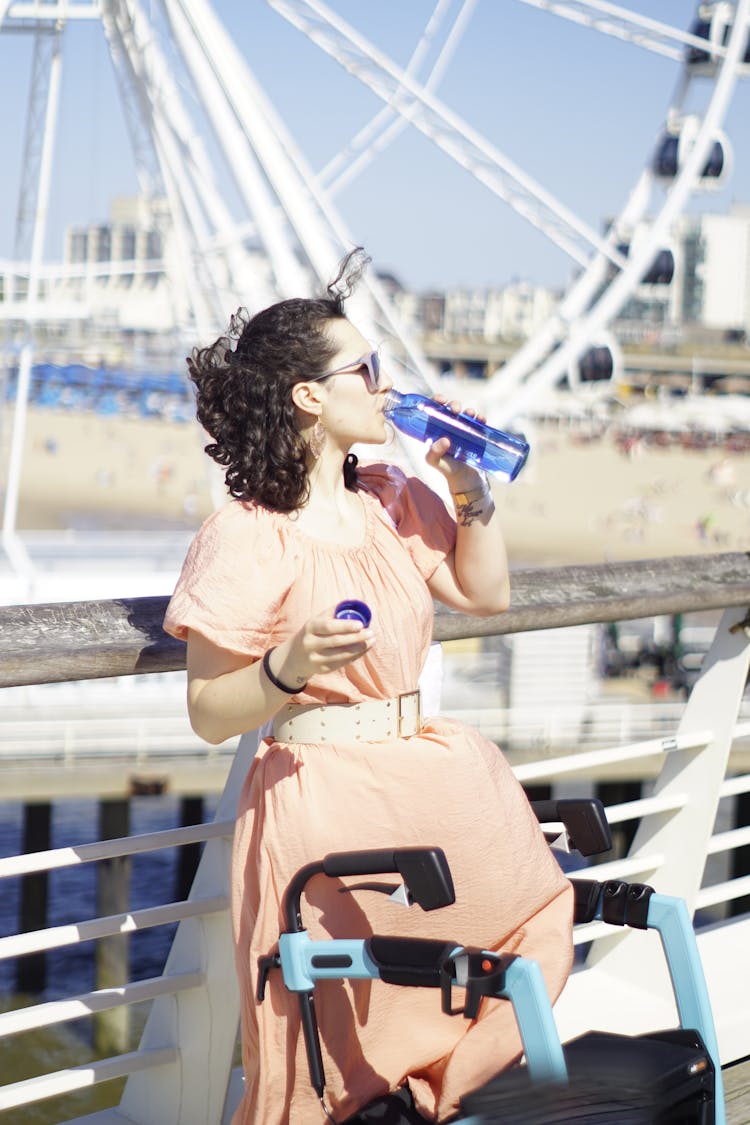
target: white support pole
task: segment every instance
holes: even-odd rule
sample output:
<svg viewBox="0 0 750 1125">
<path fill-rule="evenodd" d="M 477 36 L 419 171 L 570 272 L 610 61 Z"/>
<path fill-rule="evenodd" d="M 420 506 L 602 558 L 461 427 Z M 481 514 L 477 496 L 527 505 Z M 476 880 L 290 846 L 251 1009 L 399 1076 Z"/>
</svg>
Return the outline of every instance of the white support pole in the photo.
<svg viewBox="0 0 750 1125">
<path fill-rule="evenodd" d="M 332 266 L 347 245 L 352 245 L 351 239 L 340 223 L 335 223 L 332 230 L 330 212 L 325 218 L 313 188 L 314 175 L 309 168 L 306 175 L 301 174 L 302 162 L 294 143 L 268 101 L 235 44 L 205 0 L 178 0 L 210 64 L 224 97 L 239 122 L 254 151 L 302 246 L 319 282 L 323 284 L 329 279 Z"/>
<path fill-rule="evenodd" d="M 33 355 L 33 346 L 28 341 L 22 346 L 19 356 L 16 395 L 12 426 L 2 530 L 2 544 L 12 566 L 18 575 L 28 579 L 32 571 L 31 561 L 16 529 L 25 438 L 30 380 Z"/>
<path fill-rule="evenodd" d="M 155 40 L 147 17 L 134 1 L 118 10 L 115 19 L 105 19 L 105 28 L 122 77 L 122 83 L 140 108 L 140 116 L 150 131 L 156 147 L 155 132 L 160 132 L 162 160 L 169 156 L 172 184 L 183 199 L 183 208 L 188 216 L 193 243 L 192 252 L 208 275 L 217 296 L 212 301 L 212 317 L 222 319 L 228 306 L 250 283 L 251 271 L 246 252 L 235 234 L 236 225 L 216 182 L 216 173 L 200 133 L 195 129 L 186 110 L 179 86 L 172 76 L 167 60 Z M 271 299 L 270 289 L 259 280 L 257 286 L 258 292 Z"/>
<path fill-rule="evenodd" d="M 38 314 L 39 279 L 46 229 L 62 68 L 61 27 L 56 32 L 51 62 L 38 183 L 30 259 L 27 298 L 27 339 L 20 353 L 18 380 L 12 432 L 2 530 L 2 544 L 12 564 L 26 579 L 31 575 L 31 564 L 27 553 L 17 533 L 17 518 L 24 448 L 30 380 L 34 352 L 33 339 L 33 324 Z"/>
</svg>

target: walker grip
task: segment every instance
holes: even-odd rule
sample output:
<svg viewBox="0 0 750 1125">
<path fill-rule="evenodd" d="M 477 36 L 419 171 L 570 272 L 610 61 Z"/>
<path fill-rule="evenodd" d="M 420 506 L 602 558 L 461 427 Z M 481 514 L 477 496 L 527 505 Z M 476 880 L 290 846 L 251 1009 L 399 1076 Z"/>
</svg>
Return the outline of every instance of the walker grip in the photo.
<svg viewBox="0 0 750 1125">
<path fill-rule="evenodd" d="M 446 856 L 442 849 L 435 847 L 409 847 L 398 849 L 379 849 L 354 852 L 332 853 L 322 859 L 323 872 L 330 877 L 365 875 L 396 872 L 401 875 L 412 900 L 426 911 L 449 905 L 455 901 L 455 892 Z"/>
<path fill-rule="evenodd" d="M 565 799 L 532 801 L 531 806 L 540 824 L 559 821 L 564 824 L 571 846 L 583 856 L 599 854 L 612 849 L 612 838 L 603 803 L 597 798 L 563 798 Z"/>
<path fill-rule="evenodd" d="M 440 987 L 443 965 L 459 947 L 456 942 L 395 936 L 373 935 L 365 941 L 367 952 L 377 966 L 380 979 L 390 984 L 426 987 Z"/>
</svg>

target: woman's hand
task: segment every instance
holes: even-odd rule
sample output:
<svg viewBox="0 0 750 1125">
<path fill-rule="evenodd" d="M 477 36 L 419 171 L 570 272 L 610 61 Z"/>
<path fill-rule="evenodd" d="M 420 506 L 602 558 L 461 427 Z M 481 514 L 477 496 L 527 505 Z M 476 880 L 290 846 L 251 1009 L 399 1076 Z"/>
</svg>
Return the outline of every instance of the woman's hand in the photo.
<svg viewBox="0 0 750 1125">
<path fill-rule="evenodd" d="M 444 437 L 431 444 L 426 456 L 427 463 L 441 472 L 446 479 L 455 506 L 456 528 L 456 543 L 454 548 L 429 579 L 428 586 L 434 597 L 460 612 L 488 616 L 503 612 L 508 607 L 510 590 L 506 549 L 489 482 L 483 472 L 450 456 L 450 438 Z M 455 413 L 462 413 L 461 403 L 436 395 L 436 400 Z M 465 408 L 463 412 L 484 422 L 484 417 L 472 408 Z"/>
<path fill-rule="evenodd" d="M 468 491 L 481 485 L 484 479 L 480 471 L 465 463 L 449 456 L 450 440 L 447 436 L 432 443 L 427 452 L 425 459 L 428 464 L 442 473 L 447 479 L 451 492 Z M 455 414 L 463 413 L 476 418 L 483 423 L 486 419 L 484 415 L 479 413 L 473 407 L 463 407 L 458 400 L 449 400 L 446 395 L 434 395 L 435 401 L 446 406 Z"/>
<path fill-rule="evenodd" d="M 188 709 L 193 729 L 208 742 L 217 744 L 229 737 L 258 727 L 277 712 L 284 703 L 289 701 L 289 695 L 272 683 L 259 660 L 250 661 L 247 656 L 225 650 L 193 630 L 189 630 L 187 646 L 188 692 Z M 335 619 L 334 606 L 309 620 L 297 632 L 270 652 L 269 663 L 273 674 L 282 684 L 300 691 L 312 675 L 338 670 L 365 654 L 375 643 L 375 632 L 355 621 Z"/>
<path fill-rule="evenodd" d="M 313 675 L 335 671 L 364 655 L 376 643 L 373 629 L 353 620 L 343 620 L 335 618 L 335 605 L 311 619 L 291 638 L 277 647 L 271 658 L 273 672 L 283 683 L 301 688 Z"/>
</svg>

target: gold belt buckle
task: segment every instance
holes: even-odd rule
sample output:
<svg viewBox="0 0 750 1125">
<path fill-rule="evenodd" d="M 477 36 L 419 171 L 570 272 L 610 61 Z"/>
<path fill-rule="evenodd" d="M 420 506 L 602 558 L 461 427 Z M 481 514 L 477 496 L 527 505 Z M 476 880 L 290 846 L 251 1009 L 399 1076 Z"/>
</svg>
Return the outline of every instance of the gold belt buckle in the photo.
<svg viewBox="0 0 750 1125">
<path fill-rule="evenodd" d="M 403 693 L 398 696 L 398 737 L 407 737 L 420 731 L 422 723 L 421 710 L 421 695 L 419 690 L 407 693 Z M 404 724 L 411 719 L 414 724 L 414 729 L 409 732 L 409 735 L 405 735 L 403 729 Z M 415 702 L 415 709 L 409 708 L 405 709 L 404 702 L 406 701 Z"/>
</svg>

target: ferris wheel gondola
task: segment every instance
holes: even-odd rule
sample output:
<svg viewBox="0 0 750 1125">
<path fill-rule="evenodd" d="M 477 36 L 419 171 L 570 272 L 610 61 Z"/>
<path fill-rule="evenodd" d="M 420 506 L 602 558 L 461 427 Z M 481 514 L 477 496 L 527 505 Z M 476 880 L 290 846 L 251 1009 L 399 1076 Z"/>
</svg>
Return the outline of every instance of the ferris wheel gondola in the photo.
<svg viewBox="0 0 750 1125">
<path fill-rule="evenodd" d="M 734 4 L 724 0 L 720 2 L 703 4 L 699 6 L 697 15 L 690 27 L 690 32 L 693 37 L 706 40 L 706 47 L 695 44 L 689 45 L 686 50 L 685 62 L 692 72 L 712 76 L 716 71 L 718 51 L 726 47 L 734 20 Z M 744 52 L 740 54 L 737 66 L 744 72 L 750 65 L 750 35 L 747 36 Z"/>
<path fill-rule="evenodd" d="M 655 178 L 668 186 L 675 180 L 686 163 L 701 129 L 701 119 L 695 115 L 684 116 L 674 115 L 669 122 L 667 128 L 658 141 L 652 159 L 652 170 Z M 731 172 L 732 153 L 728 138 L 722 133 L 716 133 L 712 139 L 705 162 L 699 170 L 696 187 L 702 191 L 719 189 L 724 186 Z"/>
</svg>

